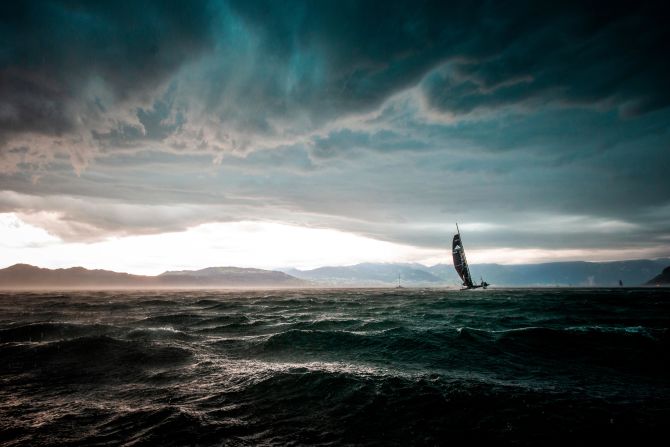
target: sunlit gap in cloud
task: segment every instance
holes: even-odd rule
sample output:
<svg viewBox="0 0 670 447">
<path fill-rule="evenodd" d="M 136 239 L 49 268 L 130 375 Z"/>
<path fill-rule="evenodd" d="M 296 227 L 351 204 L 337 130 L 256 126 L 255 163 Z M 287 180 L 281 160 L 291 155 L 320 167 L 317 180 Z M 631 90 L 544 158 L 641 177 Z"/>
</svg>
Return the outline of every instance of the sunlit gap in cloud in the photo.
<svg viewBox="0 0 670 447">
<path fill-rule="evenodd" d="M 51 268 L 80 266 L 143 274 L 159 274 L 166 270 L 195 269 L 213 266 L 230 266 L 268 268 L 294 267 L 306 269 L 327 265 L 347 265 L 363 262 L 419 262 L 431 264 L 450 260 L 449 248 L 427 249 L 382 241 L 331 229 L 308 228 L 278 223 L 248 221 L 204 224 L 190 228 L 186 231 L 147 235 L 117 237 L 91 243 L 65 242 L 34 225 L 25 222 L 13 213 L 0 214 L 0 262 L 3 267 L 20 262 Z"/>
<path fill-rule="evenodd" d="M 80 266 L 151 275 L 169 270 L 196 269 L 214 266 L 231 266 L 273 269 L 291 267 L 309 269 L 324 266 L 350 265 L 365 262 L 416 262 L 428 265 L 451 262 L 450 246 L 446 241 L 444 247 L 424 248 L 378 240 L 351 233 L 330 229 L 304 227 L 280 223 L 249 221 L 201 224 L 183 231 L 158 234 L 113 237 L 97 242 L 65 242 L 32 222 L 27 222 L 15 213 L 0 213 L 0 268 L 22 262 L 48 268 Z M 617 249 L 571 249 L 510 248 L 478 249 L 470 246 L 467 257 L 471 263 L 517 264 L 579 260 L 588 261 L 604 261 L 628 259 L 653 258 L 663 256 L 668 247 Z M 486 224 L 465 224 L 462 229 L 474 232 L 490 229 Z"/>
</svg>

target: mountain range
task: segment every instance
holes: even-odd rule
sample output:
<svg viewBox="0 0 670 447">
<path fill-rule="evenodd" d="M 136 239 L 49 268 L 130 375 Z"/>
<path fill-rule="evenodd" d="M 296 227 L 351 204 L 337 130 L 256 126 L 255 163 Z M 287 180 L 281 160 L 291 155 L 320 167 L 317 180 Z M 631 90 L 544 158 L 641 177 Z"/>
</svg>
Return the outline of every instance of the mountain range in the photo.
<svg viewBox="0 0 670 447">
<path fill-rule="evenodd" d="M 90 270 L 80 267 L 61 269 L 47 269 L 25 264 L 18 264 L 0 270 L 0 289 L 106 289 L 151 288 L 289 288 L 312 287 L 389 287 L 398 284 L 414 287 L 457 287 L 462 283 L 451 264 L 428 266 L 416 263 L 362 263 L 349 266 L 329 266 L 308 270 L 288 268 L 279 271 L 233 267 L 211 267 L 197 270 L 168 271 L 156 276 L 146 276 L 102 270 Z M 561 262 L 517 265 L 475 264 L 470 266 L 473 278 L 477 282 L 481 276 L 493 286 L 501 287 L 565 286 L 605 287 L 618 286 L 620 279 L 625 286 L 656 285 L 670 284 L 670 258 L 652 260 L 637 260 L 606 262 Z"/>
<path fill-rule="evenodd" d="M 0 289 L 113 289 L 146 288 L 261 288 L 303 287 L 311 285 L 306 281 L 293 277 L 282 272 L 249 268 L 227 267 L 213 267 L 192 271 L 169 271 L 156 276 L 135 275 L 104 270 L 89 270 L 82 267 L 76 267 L 64 269 L 51 269 L 41 268 L 26 264 L 18 264 L 0 270 Z"/>
<path fill-rule="evenodd" d="M 670 258 L 651 260 L 636 260 L 605 262 L 558 262 L 535 264 L 503 265 L 495 264 L 471 264 L 470 269 L 476 283 L 481 277 L 494 286 L 618 286 L 620 279 L 626 286 L 638 286 L 644 284 L 670 264 Z M 461 282 L 452 264 L 438 264 L 431 267 L 415 263 L 403 264 L 363 263 L 357 265 L 338 267 L 323 267 L 310 270 L 301 270 L 290 268 L 281 270 L 295 277 L 329 286 L 388 286 L 396 284 L 400 280 L 401 285 L 414 286 L 460 286 Z"/>
</svg>

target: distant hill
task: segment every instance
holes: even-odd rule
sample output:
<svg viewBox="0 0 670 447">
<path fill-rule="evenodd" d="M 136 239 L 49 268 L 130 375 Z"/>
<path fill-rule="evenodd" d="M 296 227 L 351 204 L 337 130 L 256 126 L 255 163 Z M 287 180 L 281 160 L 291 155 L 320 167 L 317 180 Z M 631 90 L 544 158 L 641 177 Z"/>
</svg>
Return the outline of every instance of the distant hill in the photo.
<svg viewBox="0 0 670 447">
<path fill-rule="evenodd" d="M 322 285 L 337 286 L 351 285 L 356 286 L 385 286 L 397 284 L 399 274 L 401 285 L 415 285 L 434 286 L 444 283 L 443 279 L 430 272 L 427 267 L 420 264 L 364 263 L 350 266 L 324 267 L 309 270 L 286 269 L 285 272 L 302 279 L 317 282 Z"/>
<path fill-rule="evenodd" d="M 89 270 L 82 267 L 76 267 L 64 269 L 50 269 L 37 267 L 26 264 L 17 264 L 10 267 L 0 270 L 0 288 L 113 288 L 122 285 L 129 287 L 150 287 L 153 283 L 153 277 L 142 276 L 103 270 Z"/>
<path fill-rule="evenodd" d="M 662 273 L 658 275 L 652 279 L 647 282 L 647 285 L 670 285 L 670 266 L 669 266 L 664 269 L 663 269 Z"/>
<path fill-rule="evenodd" d="M 670 258 L 653 260 L 637 260 L 606 262 L 558 262 L 535 264 L 509 265 L 489 264 L 474 264 L 470 266 L 474 282 L 479 282 L 480 276 L 494 286 L 618 286 L 620 280 L 627 286 L 642 286 L 657 272 L 670 263 Z M 402 286 L 459 286 L 461 282 L 452 264 L 440 264 L 429 267 L 421 264 L 384 264 L 364 263 L 345 267 L 323 267 L 311 270 L 286 269 L 282 270 L 296 277 L 326 285 L 343 286 L 347 285 L 358 286 L 370 285 L 375 286 L 391 286 L 396 283 L 399 273 Z"/>
<path fill-rule="evenodd" d="M 166 272 L 157 276 L 145 276 L 102 270 L 90 270 L 80 267 L 61 269 L 51 269 L 41 268 L 26 264 L 18 264 L 0 270 L 0 289 L 117 289 L 140 288 L 193 288 L 240 287 L 248 288 L 261 287 L 301 287 L 310 286 L 308 282 L 277 271 L 231 267 L 215 267 L 192 271 Z"/>
<path fill-rule="evenodd" d="M 251 268 L 225 267 L 210 267 L 204 269 L 193 271 L 168 271 L 158 276 L 157 280 L 166 285 L 173 286 L 190 286 L 197 285 L 201 287 L 206 286 L 258 287 L 302 287 L 310 285 L 308 282 L 297 278 L 283 272 Z"/>
<path fill-rule="evenodd" d="M 493 285 L 506 286 L 617 286 L 620 279 L 625 286 L 637 286 L 644 285 L 648 279 L 661 270 L 670 263 L 670 259 L 665 258 L 654 260 L 635 260 L 604 262 L 558 262 L 534 264 L 509 265 L 487 264 L 475 264 L 470 266 L 473 278 L 477 279 L 481 276 Z M 459 282 L 452 264 L 440 264 L 429 268 L 432 273 L 448 282 Z"/>
</svg>

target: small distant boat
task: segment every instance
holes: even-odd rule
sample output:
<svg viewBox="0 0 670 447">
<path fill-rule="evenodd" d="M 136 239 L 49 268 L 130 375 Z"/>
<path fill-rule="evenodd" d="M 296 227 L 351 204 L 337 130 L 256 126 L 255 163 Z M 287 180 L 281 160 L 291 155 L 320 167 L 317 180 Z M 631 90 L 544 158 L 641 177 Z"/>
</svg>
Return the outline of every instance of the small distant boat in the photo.
<svg viewBox="0 0 670 447">
<path fill-rule="evenodd" d="M 466 258 L 459 228 L 456 222 L 457 233 L 454 235 L 452 243 L 452 251 L 454 266 L 462 281 L 463 288 L 460 290 L 466 290 L 480 288 L 485 289 L 490 285 L 481 278 L 480 279 L 480 284 L 475 284 L 474 285 Z"/>
<path fill-rule="evenodd" d="M 400 273 L 398 273 L 397 284 L 396 288 L 399 289 L 401 289 L 405 287 L 401 286 L 400 281 Z"/>
</svg>

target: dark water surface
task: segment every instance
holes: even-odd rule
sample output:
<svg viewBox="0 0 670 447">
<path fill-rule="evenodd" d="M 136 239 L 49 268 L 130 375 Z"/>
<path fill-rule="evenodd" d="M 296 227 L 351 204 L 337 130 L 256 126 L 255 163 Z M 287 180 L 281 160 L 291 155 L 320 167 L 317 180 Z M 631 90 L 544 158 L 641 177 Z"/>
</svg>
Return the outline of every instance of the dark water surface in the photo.
<svg viewBox="0 0 670 447">
<path fill-rule="evenodd" d="M 237 292 L 142 292 L 0 293 L 0 445 L 27 445 L 441 445 L 483 442 L 519 445 L 645 444 L 655 437 L 667 438 L 670 415 L 670 292 L 656 289 L 576 290 L 496 290 L 469 292 L 408 290 L 325 290 Z"/>
</svg>

